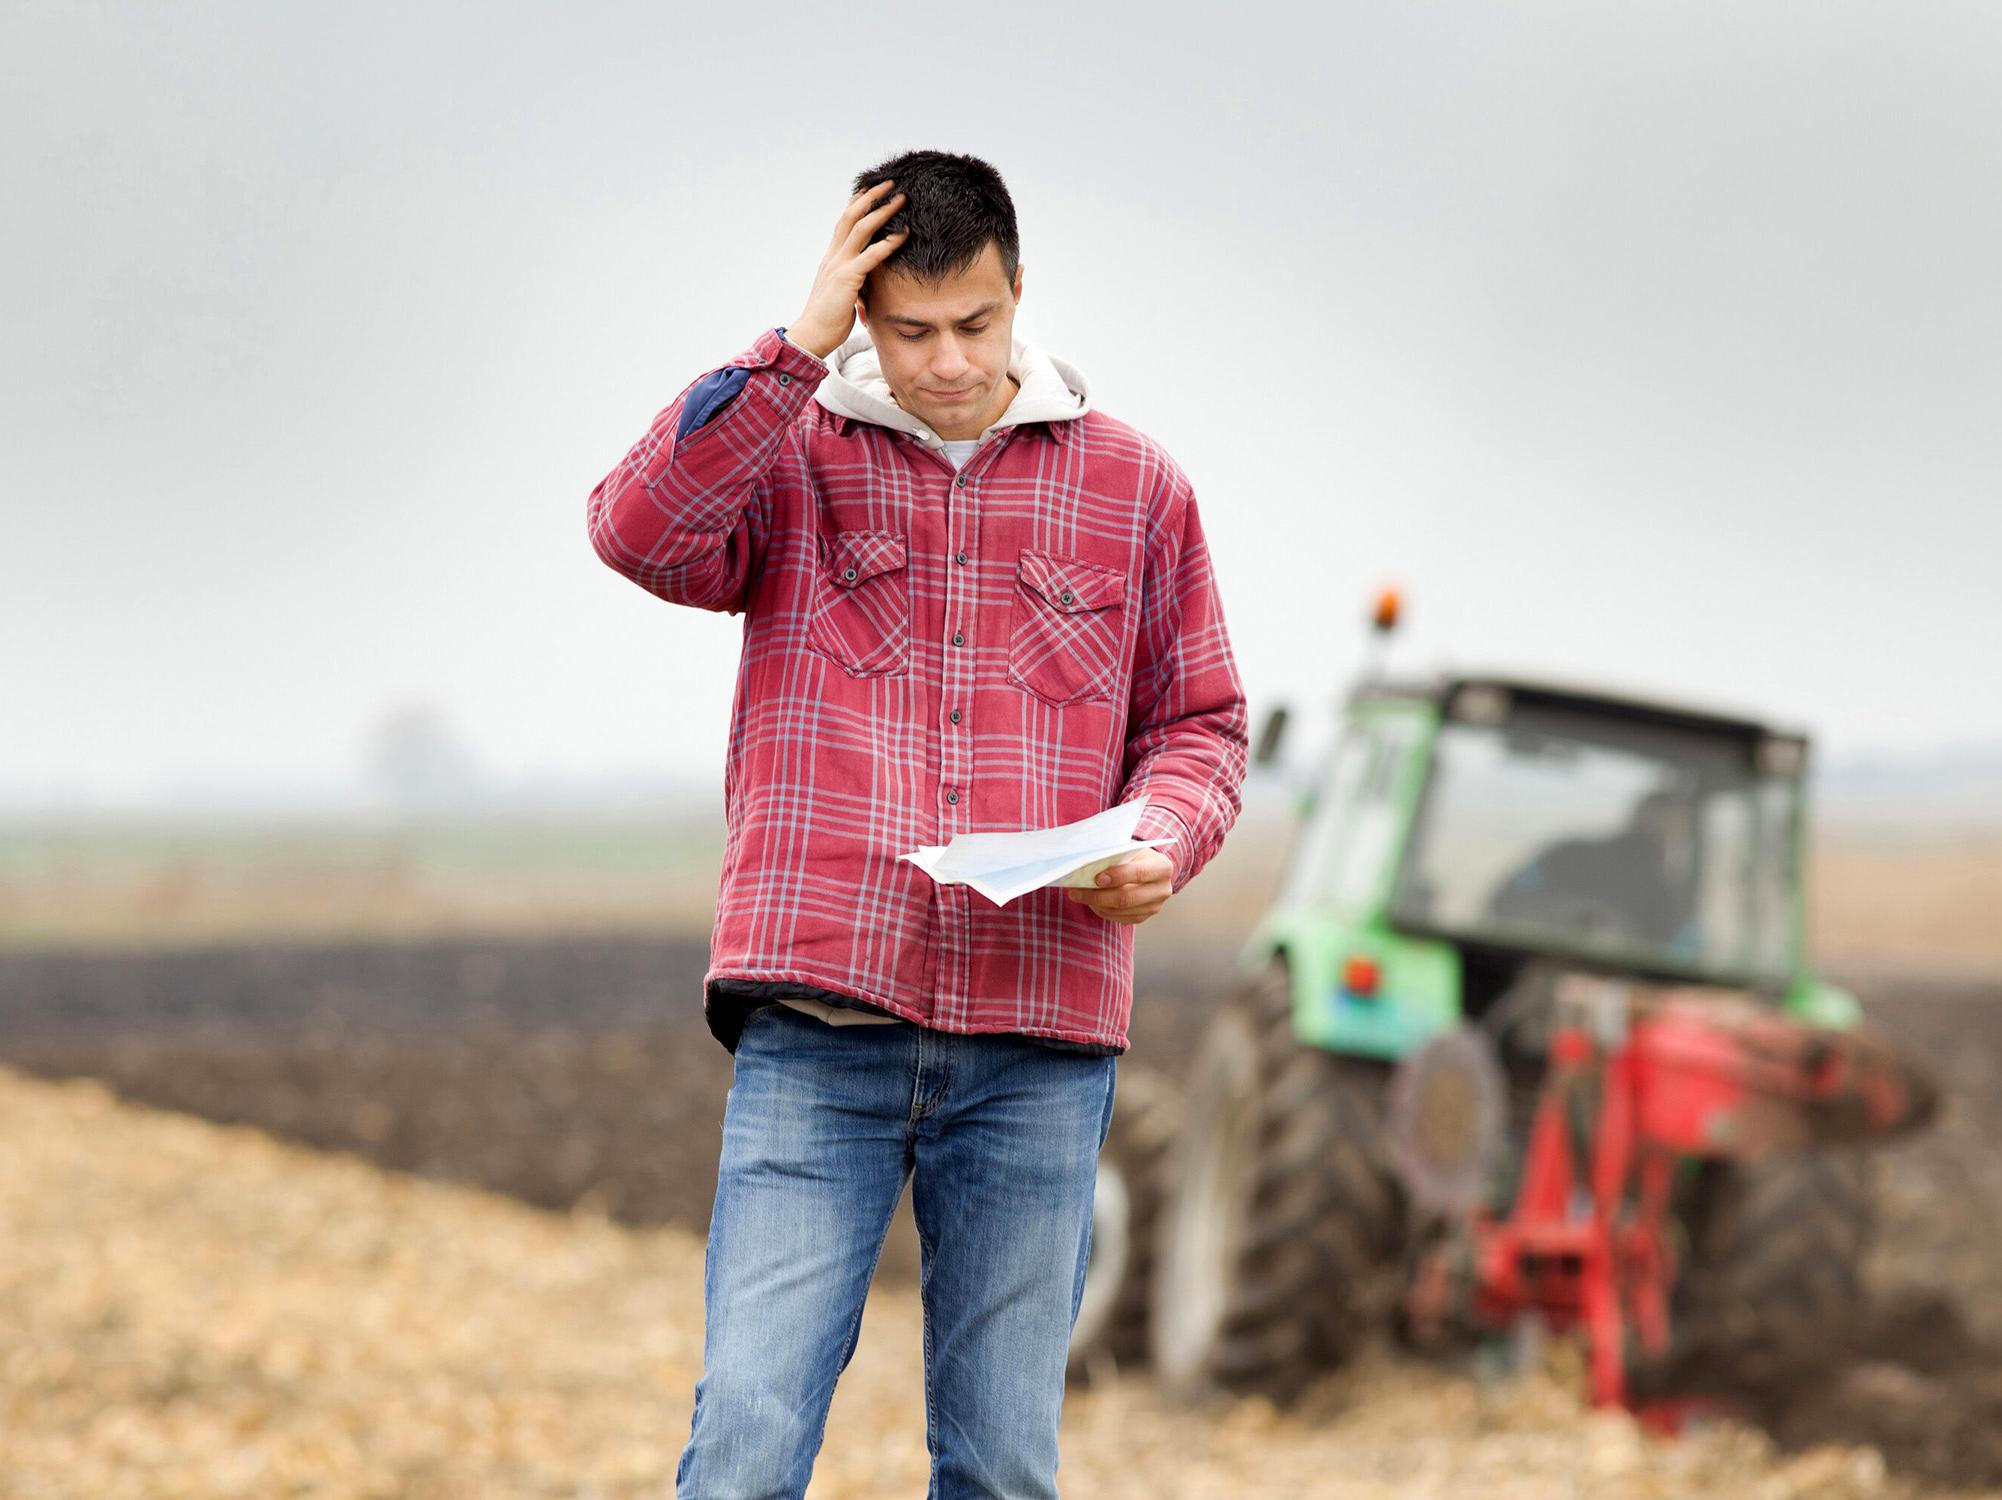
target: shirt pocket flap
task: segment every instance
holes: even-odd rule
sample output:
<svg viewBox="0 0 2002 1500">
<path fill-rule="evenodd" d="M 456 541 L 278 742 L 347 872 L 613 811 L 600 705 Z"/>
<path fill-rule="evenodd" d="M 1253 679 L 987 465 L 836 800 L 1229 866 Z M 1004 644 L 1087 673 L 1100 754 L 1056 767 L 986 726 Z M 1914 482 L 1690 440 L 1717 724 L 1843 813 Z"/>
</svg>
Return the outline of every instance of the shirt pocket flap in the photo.
<svg viewBox="0 0 2002 1500">
<path fill-rule="evenodd" d="M 1072 559 L 1033 549 L 1022 549 L 1018 570 L 1020 578 L 1054 608 L 1065 613 L 1096 610 L 1120 603 L 1123 599 L 1126 573 L 1122 570 Z"/>
<path fill-rule="evenodd" d="M 847 531 L 836 533 L 827 544 L 827 576 L 835 585 L 851 588 L 878 574 L 904 566 L 907 561 L 906 541 L 901 533 L 882 531 Z"/>
</svg>

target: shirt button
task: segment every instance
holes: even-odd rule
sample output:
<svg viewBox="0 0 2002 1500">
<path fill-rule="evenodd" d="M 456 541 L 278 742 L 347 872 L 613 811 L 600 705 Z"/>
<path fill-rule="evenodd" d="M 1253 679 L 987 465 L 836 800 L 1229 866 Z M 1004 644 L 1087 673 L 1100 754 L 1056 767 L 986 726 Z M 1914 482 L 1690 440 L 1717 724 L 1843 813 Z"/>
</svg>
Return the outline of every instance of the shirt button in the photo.
<svg viewBox="0 0 2002 1500">
<path fill-rule="evenodd" d="M 1067 606 L 1073 602 L 1074 596 L 1072 592 L 1068 590 L 1063 590 L 1060 594 L 1060 603 Z"/>
<path fill-rule="evenodd" d="M 956 553 L 956 562 L 961 565 L 965 565 L 969 563 L 969 555 L 963 550 Z"/>
<path fill-rule="evenodd" d="M 952 638 L 952 643 L 956 646 L 963 646 L 964 642 L 964 636 L 963 632 L 955 632 Z"/>
<path fill-rule="evenodd" d="M 962 472 L 955 475 L 955 483 L 957 487 L 965 488 L 968 482 L 965 474 Z"/>
<path fill-rule="evenodd" d="M 946 801 L 950 804 L 956 804 L 959 799 L 957 790 L 949 790 L 946 795 Z"/>
<path fill-rule="evenodd" d="M 960 722 L 962 718 L 962 711 L 956 708 L 950 712 L 950 721 L 956 724 Z"/>
<path fill-rule="evenodd" d="M 858 576 L 857 568 L 849 567 L 843 570 L 842 578 L 847 581 L 854 581 Z"/>
<path fill-rule="evenodd" d="M 782 386 L 789 385 L 791 380 L 789 373 L 781 372 L 778 376 L 778 383 Z"/>
</svg>

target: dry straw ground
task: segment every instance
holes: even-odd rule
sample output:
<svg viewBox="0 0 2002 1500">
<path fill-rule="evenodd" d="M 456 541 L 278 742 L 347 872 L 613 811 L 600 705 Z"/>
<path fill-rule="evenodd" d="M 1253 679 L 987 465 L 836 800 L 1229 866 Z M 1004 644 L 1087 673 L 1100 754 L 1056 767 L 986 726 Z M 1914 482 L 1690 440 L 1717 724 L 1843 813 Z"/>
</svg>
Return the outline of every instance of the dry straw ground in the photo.
<svg viewBox="0 0 2002 1500">
<path fill-rule="evenodd" d="M 408 1178 L 237 1128 L 121 1103 L 96 1082 L 46 1083 L 0 1068 L 0 1327 L 0 1491 L 12 1500 L 491 1500 L 668 1496 L 699 1365 L 702 1243 L 685 1230 L 629 1230 L 598 1219 L 544 1212 L 477 1190 Z M 1247 1401 L 1192 1415 L 1166 1404 L 1142 1378 L 1119 1377 L 1073 1393 L 1065 1409 L 1064 1493 L 1107 1500 L 1295 1497 L 1754 1497 L 1758 1500 L 1943 1495 L 1888 1476 L 1873 1450 L 1832 1446 L 1782 1458 L 1757 1434 L 1723 1423 L 1672 1445 L 1645 1438 L 1624 1415 L 1583 1413 L 1562 1386 L 1538 1374 L 1487 1384 L 1383 1359 L 1326 1385 L 1295 1415 Z M 884 1287 L 872 1298 L 860 1350 L 840 1389 L 811 1497 L 823 1500 L 922 1494 L 926 1475 L 915 1293 Z"/>
</svg>

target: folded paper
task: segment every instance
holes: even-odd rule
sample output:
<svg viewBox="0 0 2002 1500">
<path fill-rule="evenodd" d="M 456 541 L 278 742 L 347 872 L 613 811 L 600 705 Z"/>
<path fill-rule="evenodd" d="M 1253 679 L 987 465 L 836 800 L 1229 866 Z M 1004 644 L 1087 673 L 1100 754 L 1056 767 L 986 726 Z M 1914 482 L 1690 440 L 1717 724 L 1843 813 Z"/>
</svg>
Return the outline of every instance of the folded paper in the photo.
<svg viewBox="0 0 2002 1500">
<path fill-rule="evenodd" d="M 1132 833 L 1148 803 L 1145 799 L 1118 805 L 1084 819 L 1057 827 L 1016 832 L 958 834 L 945 846 L 923 846 L 898 857 L 912 862 L 942 885 L 965 884 L 1000 906 L 1029 891 L 1050 886 L 1092 887 L 1099 872 L 1143 848 L 1154 848 L 1175 842 L 1171 837 L 1135 841 Z"/>
</svg>

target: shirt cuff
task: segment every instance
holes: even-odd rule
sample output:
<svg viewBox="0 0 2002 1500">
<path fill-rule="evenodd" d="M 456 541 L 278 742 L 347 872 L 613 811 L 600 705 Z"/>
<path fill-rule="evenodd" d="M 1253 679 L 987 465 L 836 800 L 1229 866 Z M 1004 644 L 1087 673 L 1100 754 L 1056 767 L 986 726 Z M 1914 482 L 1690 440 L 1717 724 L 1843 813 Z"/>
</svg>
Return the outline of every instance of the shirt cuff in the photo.
<svg viewBox="0 0 2002 1500">
<path fill-rule="evenodd" d="M 782 337 L 782 329 L 770 328 L 760 334 L 749 350 L 734 362 L 741 367 L 766 374 L 766 378 L 756 383 L 761 396 L 776 403 L 781 411 L 795 415 L 804 408 L 821 382 L 831 373 L 827 365 Z"/>
<path fill-rule="evenodd" d="M 830 369 L 825 360 L 791 342 L 786 336 L 787 331 L 785 326 L 779 326 L 773 330 L 787 349 L 810 361 L 824 372 Z"/>
<path fill-rule="evenodd" d="M 1191 851 L 1189 829 L 1180 816 L 1159 802 L 1152 802 L 1137 820 L 1132 836 L 1140 841 L 1170 836 L 1176 841 L 1157 850 L 1168 856 L 1174 868 L 1174 875 L 1171 882 L 1171 893 L 1179 892 L 1187 881 Z"/>
</svg>

